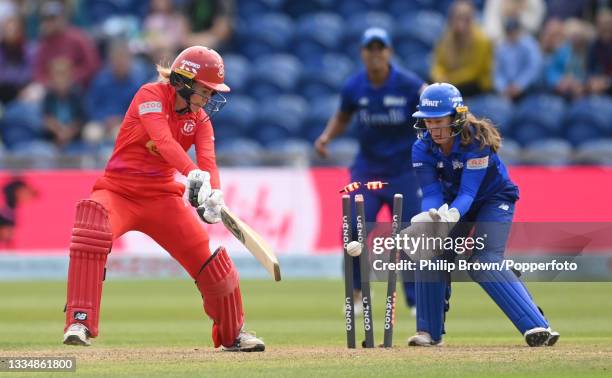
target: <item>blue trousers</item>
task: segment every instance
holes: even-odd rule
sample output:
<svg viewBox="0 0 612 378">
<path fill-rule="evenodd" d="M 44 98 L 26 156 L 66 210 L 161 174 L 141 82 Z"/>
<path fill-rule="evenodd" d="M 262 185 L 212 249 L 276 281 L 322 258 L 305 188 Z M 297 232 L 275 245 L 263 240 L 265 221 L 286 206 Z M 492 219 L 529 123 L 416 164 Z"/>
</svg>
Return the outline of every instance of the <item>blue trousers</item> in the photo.
<svg viewBox="0 0 612 378">
<path fill-rule="evenodd" d="M 400 176 L 390 179 L 383 180 L 389 183 L 379 190 L 366 190 L 360 189 L 356 194 L 362 194 L 364 198 L 364 202 L 365 218 L 366 222 L 375 222 L 377 215 L 383 206 L 387 206 L 391 212 L 393 204 L 393 198 L 395 194 L 403 194 L 402 222 L 408 224 L 411 218 L 420 211 L 421 201 L 421 192 L 416 180 L 416 175 L 411 171 Z M 403 271 L 403 283 L 406 302 L 409 307 L 416 305 L 414 278 L 410 276 L 410 272 Z M 361 279 L 359 258 L 355 257 L 353 260 L 353 279 L 355 289 L 361 290 Z M 364 184 L 369 181 L 379 180 L 379 178 L 365 177 L 357 173 L 352 173 L 351 181 L 358 181 Z M 357 232 L 356 225 L 356 213 L 353 206 L 352 213 L 352 231 L 353 239 L 356 239 Z"/>
<path fill-rule="evenodd" d="M 467 262 L 491 263 L 502 262 L 514 212 L 514 203 L 501 200 L 490 200 L 467 213 L 451 232 L 450 237 L 466 237 L 473 230 L 473 237 L 484 239 L 484 249 L 474 250 Z M 533 301 L 525 286 L 511 270 L 493 269 L 489 270 L 469 270 L 470 277 L 481 286 L 512 322 L 522 335 L 528 330 L 538 327 L 548 328 L 548 323 Z M 424 331 L 429 333 L 434 341 L 440 340 L 444 331 L 445 312 L 449 309 L 450 289 L 450 276 L 445 272 L 416 270 L 415 275 L 415 285 L 417 308 L 417 331 Z M 453 262 L 456 254 L 452 251 L 447 251 L 438 258 Z"/>
</svg>

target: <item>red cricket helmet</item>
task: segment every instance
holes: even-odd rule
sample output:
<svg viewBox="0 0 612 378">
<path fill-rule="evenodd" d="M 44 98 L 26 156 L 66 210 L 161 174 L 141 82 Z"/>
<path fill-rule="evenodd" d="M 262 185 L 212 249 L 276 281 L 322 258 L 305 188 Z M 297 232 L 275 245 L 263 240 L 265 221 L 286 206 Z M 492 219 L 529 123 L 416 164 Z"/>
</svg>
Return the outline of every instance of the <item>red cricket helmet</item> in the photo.
<svg viewBox="0 0 612 378">
<path fill-rule="evenodd" d="M 171 71 L 188 79 L 198 82 L 206 87 L 219 92 L 229 92 L 230 88 L 224 82 L 224 65 L 223 60 L 219 54 L 214 50 L 203 46 L 193 46 L 183 50 L 175 59 L 171 67 Z"/>
</svg>

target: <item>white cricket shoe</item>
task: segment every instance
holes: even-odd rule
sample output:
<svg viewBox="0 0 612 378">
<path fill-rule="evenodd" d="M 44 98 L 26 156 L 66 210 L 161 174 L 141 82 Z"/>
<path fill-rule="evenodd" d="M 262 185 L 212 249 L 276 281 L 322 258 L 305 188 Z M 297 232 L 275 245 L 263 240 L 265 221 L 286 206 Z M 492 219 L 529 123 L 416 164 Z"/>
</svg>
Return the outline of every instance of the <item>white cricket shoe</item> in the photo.
<svg viewBox="0 0 612 378">
<path fill-rule="evenodd" d="M 232 352 L 261 352 L 265 351 L 265 345 L 263 341 L 257 338 L 254 334 L 247 332 L 242 329 L 239 334 L 235 341 L 234 345 L 230 347 L 223 346 L 222 349 L 223 351 Z"/>
<path fill-rule="evenodd" d="M 434 342 L 431 337 L 429 333 L 425 332 L 416 332 L 418 333 L 408 339 L 408 346 L 419 346 L 426 347 L 439 346 L 443 346 L 443 341 L 441 340 Z"/>
<path fill-rule="evenodd" d="M 556 344 L 560 337 L 560 333 L 556 331 L 553 331 L 549 326 L 548 330 L 550 334 L 549 338 L 548 339 L 545 343 L 544 345 L 547 346 L 552 346 Z"/>
<path fill-rule="evenodd" d="M 538 347 L 546 345 L 551 336 L 550 329 L 539 327 L 537 327 L 530 330 L 526 331 L 524 335 L 526 343 L 531 347 Z"/>
<path fill-rule="evenodd" d="M 89 335 L 90 335 L 89 331 L 86 326 L 80 323 L 72 323 L 69 327 L 65 333 L 63 343 L 67 345 L 90 346 L 91 344 Z"/>
</svg>

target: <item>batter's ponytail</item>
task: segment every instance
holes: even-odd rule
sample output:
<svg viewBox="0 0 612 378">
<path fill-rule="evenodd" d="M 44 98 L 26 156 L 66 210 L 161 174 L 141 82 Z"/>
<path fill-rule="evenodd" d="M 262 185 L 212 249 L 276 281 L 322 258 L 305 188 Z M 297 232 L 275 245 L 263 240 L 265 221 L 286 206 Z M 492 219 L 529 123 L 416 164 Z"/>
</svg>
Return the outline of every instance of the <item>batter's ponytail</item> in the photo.
<svg viewBox="0 0 612 378">
<path fill-rule="evenodd" d="M 171 75 L 171 69 L 167 67 L 165 67 L 159 64 L 156 65 L 156 70 L 158 74 L 158 76 L 157 81 L 160 82 L 169 83 L 170 73 Z"/>
<path fill-rule="evenodd" d="M 502 137 L 497 129 L 490 120 L 483 118 L 476 118 L 472 113 L 468 113 L 467 118 L 461 133 L 461 145 L 469 145 L 474 139 L 480 142 L 482 147 L 489 146 L 493 152 L 497 152 L 501 146 Z"/>
</svg>

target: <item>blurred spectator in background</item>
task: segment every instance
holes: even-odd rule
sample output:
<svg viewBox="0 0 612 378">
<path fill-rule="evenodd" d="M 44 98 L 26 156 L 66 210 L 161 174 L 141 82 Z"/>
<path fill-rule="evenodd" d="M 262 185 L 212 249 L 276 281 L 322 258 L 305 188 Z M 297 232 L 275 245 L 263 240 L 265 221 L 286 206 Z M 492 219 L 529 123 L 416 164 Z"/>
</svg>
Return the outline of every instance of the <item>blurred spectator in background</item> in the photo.
<svg viewBox="0 0 612 378">
<path fill-rule="evenodd" d="M 33 60 L 35 51 L 33 44 L 27 41 L 22 20 L 16 16 L 5 19 L 0 26 L 0 102 L 7 103 L 16 98 L 19 92 L 31 81 Z"/>
<path fill-rule="evenodd" d="M 96 75 L 89 88 L 86 98 L 86 108 L 88 117 L 90 121 L 84 128 L 83 136 L 88 142 L 97 143 L 104 139 L 109 140 L 114 140 L 125 114 L 133 97 L 141 85 L 145 83 L 147 78 L 145 71 L 138 69 L 128 45 L 126 41 L 116 40 L 110 44 L 108 60 L 103 69 Z"/>
<path fill-rule="evenodd" d="M 49 84 L 43 102 L 43 124 L 45 132 L 45 137 L 54 143 L 57 147 L 61 148 L 68 147 L 71 143 L 79 140 L 83 124 L 85 118 L 82 103 L 82 92 L 78 86 L 73 82 L 73 69 L 72 64 L 68 59 L 60 57 L 51 61 L 49 65 Z"/>
<path fill-rule="evenodd" d="M 497 46 L 496 55 L 494 79 L 495 88 L 498 92 L 511 100 L 517 100 L 524 95 L 525 91 L 536 84 L 541 72 L 542 58 L 539 46 L 535 38 L 522 30 L 521 21 L 517 18 L 505 18 L 505 39 Z"/>
<path fill-rule="evenodd" d="M 191 34 L 188 35 L 187 45 L 198 45 L 205 46 L 216 49 L 231 38 L 233 29 L 234 7 L 234 0 L 187 0 L 187 4 L 185 11 L 189 18 L 191 26 Z"/>
<path fill-rule="evenodd" d="M 6 19 L 18 16 L 18 9 L 15 3 L 11 0 L 0 0 L 0 23 L 4 23 Z"/>
<path fill-rule="evenodd" d="M 612 11 L 609 9 L 603 9 L 598 13 L 597 20 L 597 36 L 589 51 L 588 64 L 588 89 L 590 93 L 598 94 L 605 93 L 612 95 Z"/>
<path fill-rule="evenodd" d="M 540 28 L 546 12 L 546 5 L 544 0 L 486 0 L 483 12 L 483 28 L 488 37 L 494 41 L 498 41 L 502 39 L 504 35 L 503 27 L 506 19 L 511 18 L 518 18 L 524 30 L 531 34 L 535 34 Z"/>
<path fill-rule="evenodd" d="M 68 25 L 63 4 L 57 1 L 49 1 L 42 4 L 40 12 L 42 19 L 40 29 L 40 41 L 35 63 L 35 79 L 46 85 L 50 81 L 49 64 L 57 58 L 62 57 L 70 61 L 73 68 L 72 79 L 78 84 L 85 87 L 98 69 L 99 65 L 99 57 L 94 43 L 85 32 Z"/>
<path fill-rule="evenodd" d="M 451 5 L 447 27 L 445 33 L 435 48 L 431 76 L 432 80 L 436 82 L 449 82 L 456 86 L 461 92 L 466 97 L 485 92 L 490 91 L 492 87 L 493 48 L 491 43 L 474 20 L 474 7 L 471 1 L 465 0 L 457 0 Z"/>
<path fill-rule="evenodd" d="M 3 185 L 2 190 L 4 200 L 0 207 L 0 248 L 8 248 L 12 247 L 14 232 L 17 220 L 17 208 L 24 203 L 36 197 L 38 193 L 22 179 L 18 177 L 13 177 Z"/>
<path fill-rule="evenodd" d="M 593 36 L 593 32 L 591 26 L 586 22 L 576 19 L 570 19 L 565 22 L 564 28 L 567 41 L 553 53 L 550 64 L 545 73 L 548 86 L 561 95 L 568 98 L 576 98 L 582 96 L 585 90 L 587 71 L 587 60 L 589 47 Z"/>
<path fill-rule="evenodd" d="M 186 17 L 175 8 L 172 0 L 150 0 L 150 13 L 143 22 L 143 32 L 146 44 L 153 59 L 153 61 L 157 62 L 168 59 L 175 56 L 179 50 L 186 46 L 186 40 L 189 30 L 189 25 Z"/>
</svg>

